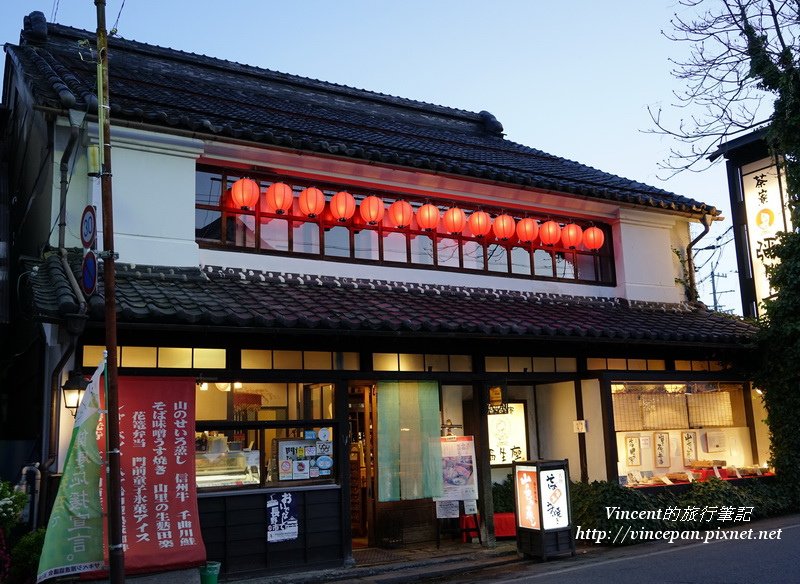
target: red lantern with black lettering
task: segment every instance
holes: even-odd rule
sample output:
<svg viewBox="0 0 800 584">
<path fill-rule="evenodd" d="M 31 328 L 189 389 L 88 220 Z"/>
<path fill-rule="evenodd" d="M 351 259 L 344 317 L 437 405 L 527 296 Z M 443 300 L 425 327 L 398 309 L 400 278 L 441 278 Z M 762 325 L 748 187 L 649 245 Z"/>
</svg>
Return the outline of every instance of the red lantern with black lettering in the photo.
<svg viewBox="0 0 800 584">
<path fill-rule="evenodd" d="M 255 206 L 258 200 L 260 193 L 260 188 L 257 182 L 248 178 L 241 178 L 233 183 L 230 193 L 230 199 L 234 207 L 241 209 L 249 209 Z"/>
<path fill-rule="evenodd" d="M 529 218 L 522 218 L 517 224 L 517 234 L 518 238 L 521 243 L 531 243 L 537 238 L 539 231 L 539 226 L 536 220 Z"/>
<path fill-rule="evenodd" d="M 413 210 L 411 206 L 407 201 L 401 200 L 397 200 L 389 206 L 389 217 L 393 226 L 399 228 L 408 227 L 411 223 L 413 216 Z"/>
<path fill-rule="evenodd" d="M 428 231 L 436 229 L 438 225 L 440 216 L 439 209 L 435 206 L 427 202 L 426 204 L 419 208 L 417 212 L 417 223 L 420 229 Z"/>
<path fill-rule="evenodd" d="M 573 223 L 569 223 L 562 228 L 561 240 L 564 247 L 569 248 L 576 248 L 582 243 L 583 232 L 581 227 Z"/>
<path fill-rule="evenodd" d="M 333 196 L 329 204 L 332 216 L 336 221 L 345 222 L 351 218 L 355 212 L 356 205 L 354 197 L 346 191 L 340 191 Z"/>
<path fill-rule="evenodd" d="M 604 245 L 604 234 L 602 230 L 595 226 L 590 226 L 583 234 L 583 245 L 589 250 L 598 250 Z"/>
<path fill-rule="evenodd" d="M 513 217 L 507 214 L 501 214 L 495 218 L 493 225 L 493 230 L 496 237 L 502 241 L 506 241 L 514 235 L 516 225 Z"/>
<path fill-rule="evenodd" d="M 463 210 L 457 207 L 452 207 L 445 212 L 443 220 L 444 230 L 448 233 L 453 234 L 460 233 L 463 231 L 466 221 L 466 216 Z"/>
<path fill-rule="evenodd" d="M 374 225 L 380 222 L 383 218 L 385 211 L 384 203 L 378 196 L 370 195 L 361 202 L 359 210 L 361 216 L 367 224 Z"/>
<path fill-rule="evenodd" d="M 309 218 L 313 218 L 322 213 L 325 207 L 325 197 L 321 190 L 314 187 L 310 187 L 303 190 L 298 197 L 298 207 L 301 213 Z"/>
<path fill-rule="evenodd" d="M 265 196 L 266 207 L 268 211 L 280 215 L 284 214 L 291 209 L 293 202 L 293 192 L 291 187 L 284 183 L 274 183 L 268 187 Z"/>
<path fill-rule="evenodd" d="M 552 246 L 557 244 L 561 237 L 561 228 L 558 223 L 552 220 L 550 220 L 541 225 L 539 232 L 540 241 L 545 245 Z"/>
<path fill-rule="evenodd" d="M 491 219 L 488 213 L 479 210 L 472 213 L 469 218 L 468 222 L 472 235 L 476 237 L 482 237 L 488 234 L 491 229 Z"/>
</svg>

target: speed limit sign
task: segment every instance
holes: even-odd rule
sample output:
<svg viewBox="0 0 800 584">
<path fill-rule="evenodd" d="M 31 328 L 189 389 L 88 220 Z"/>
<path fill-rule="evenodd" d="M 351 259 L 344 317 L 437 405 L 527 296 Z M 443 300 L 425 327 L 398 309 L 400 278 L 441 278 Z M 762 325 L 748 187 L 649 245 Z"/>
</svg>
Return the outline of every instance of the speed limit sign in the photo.
<svg viewBox="0 0 800 584">
<path fill-rule="evenodd" d="M 82 246 L 86 249 L 90 249 L 93 245 L 97 234 L 96 215 L 96 211 L 92 205 L 87 205 L 82 213 L 80 229 Z"/>
</svg>

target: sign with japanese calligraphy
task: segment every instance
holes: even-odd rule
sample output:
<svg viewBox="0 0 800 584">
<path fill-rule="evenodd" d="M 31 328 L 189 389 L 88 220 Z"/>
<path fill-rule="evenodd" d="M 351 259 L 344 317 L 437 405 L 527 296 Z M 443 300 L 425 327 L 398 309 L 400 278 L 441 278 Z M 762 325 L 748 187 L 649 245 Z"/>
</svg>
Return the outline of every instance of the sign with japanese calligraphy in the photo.
<svg viewBox="0 0 800 584">
<path fill-rule="evenodd" d="M 487 416 L 489 441 L 490 461 L 490 466 L 509 466 L 514 462 L 528 460 L 525 402 L 510 402 L 508 406 L 508 414 L 495 414 Z"/>
<path fill-rule="evenodd" d="M 540 470 L 540 496 L 542 512 L 542 528 L 546 530 L 562 528 L 569 525 L 569 507 L 567 495 L 566 476 L 564 469 Z"/>
<path fill-rule="evenodd" d="M 785 177 L 778 170 L 773 159 L 766 158 L 760 161 L 742 167 L 742 185 L 747 221 L 747 228 L 757 313 L 761 312 L 761 302 L 775 293 L 770 286 L 767 274 L 767 268 L 778 260 L 767 257 L 767 251 L 777 242 L 777 232 L 789 230 L 789 215 L 784 195 L 785 185 Z"/>
<path fill-rule="evenodd" d="M 270 494 L 267 503 L 267 512 L 268 524 L 267 528 L 268 542 L 277 542 L 293 540 L 297 539 L 299 534 L 297 504 L 294 494 L 287 492 Z"/>
<path fill-rule="evenodd" d="M 518 527 L 539 530 L 541 526 L 539 511 L 538 471 L 536 466 L 523 466 L 519 465 L 515 467 L 515 486 L 517 510 L 517 517 Z"/>
<path fill-rule="evenodd" d="M 196 496 L 194 435 L 195 413 L 195 379 L 189 378 L 138 377 L 119 377 L 119 400 L 121 467 L 122 541 L 124 546 L 126 572 L 141 572 L 198 565 L 207 559 L 201 536 Z"/>
<path fill-rule="evenodd" d="M 442 457 L 443 496 L 434 498 L 434 500 L 462 500 L 478 498 L 477 475 L 477 469 L 474 445 L 474 440 L 472 436 L 446 436 L 440 438 Z"/>
</svg>

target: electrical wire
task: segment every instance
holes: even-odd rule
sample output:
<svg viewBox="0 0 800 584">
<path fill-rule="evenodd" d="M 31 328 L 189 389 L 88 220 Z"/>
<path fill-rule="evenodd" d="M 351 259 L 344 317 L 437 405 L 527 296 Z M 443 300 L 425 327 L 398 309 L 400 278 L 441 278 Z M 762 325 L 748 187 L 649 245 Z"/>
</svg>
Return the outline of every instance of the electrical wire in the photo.
<svg viewBox="0 0 800 584">
<path fill-rule="evenodd" d="M 125 0 L 123 0 L 116 18 L 114 23 L 108 36 L 115 36 L 118 31 L 118 26 L 121 15 L 125 5 Z"/>
</svg>

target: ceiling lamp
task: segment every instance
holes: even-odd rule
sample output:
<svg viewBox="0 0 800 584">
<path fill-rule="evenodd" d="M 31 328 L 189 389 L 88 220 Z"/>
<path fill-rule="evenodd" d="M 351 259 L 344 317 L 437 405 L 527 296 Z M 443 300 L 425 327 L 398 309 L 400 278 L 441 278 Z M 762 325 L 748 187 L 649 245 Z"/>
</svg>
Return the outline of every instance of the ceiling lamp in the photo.
<svg viewBox="0 0 800 584">
<path fill-rule="evenodd" d="M 391 223 L 394 227 L 401 228 L 408 227 L 411 223 L 413 216 L 413 210 L 411 206 L 407 201 L 402 200 L 398 200 L 391 204 L 388 211 Z"/>
<path fill-rule="evenodd" d="M 468 223 L 473 236 L 478 237 L 482 237 L 488 234 L 491 229 L 491 219 L 488 213 L 479 210 L 472 213 L 469 218 Z"/>
<path fill-rule="evenodd" d="M 496 237 L 502 241 L 506 241 L 514 235 L 516 226 L 513 217 L 507 214 L 501 214 L 495 218 L 493 225 L 493 230 Z"/>
<path fill-rule="evenodd" d="M 309 187 L 300 192 L 298 199 L 298 207 L 301 213 L 309 218 L 313 218 L 322 213 L 325 207 L 325 197 L 321 190 L 314 187 Z"/>
<path fill-rule="evenodd" d="M 444 228 L 446 232 L 451 234 L 460 233 L 463 231 L 466 221 L 466 216 L 463 210 L 457 207 L 452 207 L 445 212 L 443 220 Z"/>
<path fill-rule="evenodd" d="M 573 249 L 578 247 L 582 243 L 583 232 L 581 227 L 573 223 L 569 223 L 562 228 L 561 240 L 564 246 L 564 247 Z"/>
<path fill-rule="evenodd" d="M 230 392 L 231 390 L 231 383 L 225 382 L 216 382 L 215 385 L 218 390 L 222 392 Z"/>
<path fill-rule="evenodd" d="M 552 220 L 549 220 L 540 226 L 539 235 L 542 244 L 552 246 L 558 243 L 561 237 L 561 228 L 558 223 Z"/>
<path fill-rule="evenodd" d="M 537 238 L 539 231 L 539 226 L 536 220 L 529 218 L 522 218 L 517 224 L 517 237 L 521 243 L 531 243 Z"/>
<path fill-rule="evenodd" d="M 417 225 L 423 230 L 429 231 L 437 228 L 439 222 L 440 214 L 439 209 L 435 206 L 429 203 L 427 203 L 418 209 L 417 214 Z"/>
<path fill-rule="evenodd" d="M 583 234 L 583 245 L 589 250 L 598 250 L 603 246 L 604 240 L 604 234 L 602 230 L 595 226 L 590 226 Z"/>
<path fill-rule="evenodd" d="M 341 222 L 345 222 L 351 218 L 354 215 L 356 206 L 355 200 L 349 192 L 345 191 L 340 191 L 333 196 L 329 204 L 332 215 L 335 220 Z"/>
<path fill-rule="evenodd" d="M 257 182 L 248 178 L 242 178 L 233 183 L 231 190 L 231 201 L 234 207 L 241 209 L 249 209 L 255 206 L 258 200 L 260 193 L 260 188 Z"/>
<path fill-rule="evenodd" d="M 384 203 L 378 196 L 370 195 L 361 202 L 359 210 L 361 216 L 367 224 L 372 225 L 378 224 L 383 218 L 385 211 Z"/>
</svg>

